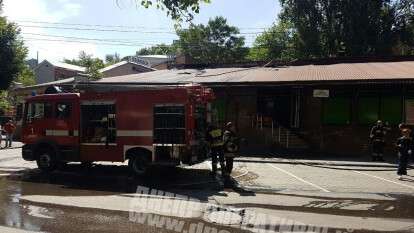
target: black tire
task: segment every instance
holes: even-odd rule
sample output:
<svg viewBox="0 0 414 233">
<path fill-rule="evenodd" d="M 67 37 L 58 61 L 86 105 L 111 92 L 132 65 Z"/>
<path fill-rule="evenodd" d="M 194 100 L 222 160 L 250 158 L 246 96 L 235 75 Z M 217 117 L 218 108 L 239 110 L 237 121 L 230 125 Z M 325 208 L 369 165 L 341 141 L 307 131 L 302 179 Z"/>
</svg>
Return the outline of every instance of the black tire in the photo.
<svg viewBox="0 0 414 233">
<path fill-rule="evenodd" d="M 55 151 L 49 148 L 44 149 L 40 150 L 36 153 L 37 160 L 36 160 L 38 168 L 42 171 L 45 172 L 50 172 L 56 169 L 58 163 L 57 163 L 56 159 L 56 155 Z"/>
<path fill-rule="evenodd" d="M 128 164 L 130 168 L 135 175 L 142 176 L 147 174 L 149 170 L 150 166 L 150 161 L 148 157 L 144 155 L 136 155 L 129 159 Z"/>
</svg>

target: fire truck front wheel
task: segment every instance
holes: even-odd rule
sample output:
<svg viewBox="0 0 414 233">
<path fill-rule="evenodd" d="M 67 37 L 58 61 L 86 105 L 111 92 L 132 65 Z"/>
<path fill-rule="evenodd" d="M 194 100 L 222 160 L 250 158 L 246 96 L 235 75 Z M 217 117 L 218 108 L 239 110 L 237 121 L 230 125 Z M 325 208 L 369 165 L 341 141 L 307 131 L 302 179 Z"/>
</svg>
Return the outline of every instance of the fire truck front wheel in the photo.
<svg viewBox="0 0 414 233">
<path fill-rule="evenodd" d="M 147 174 L 148 170 L 149 170 L 150 162 L 147 156 L 135 156 L 131 158 L 130 157 L 128 164 L 129 162 L 129 166 L 134 173 L 135 174 L 141 176 Z"/>
<path fill-rule="evenodd" d="M 56 169 L 57 163 L 55 158 L 55 154 L 52 149 L 46 148 L 37 152 L 37 162 L 38 168 L 45 172 L 49 172 L 54 170 Z"/>
</svg>

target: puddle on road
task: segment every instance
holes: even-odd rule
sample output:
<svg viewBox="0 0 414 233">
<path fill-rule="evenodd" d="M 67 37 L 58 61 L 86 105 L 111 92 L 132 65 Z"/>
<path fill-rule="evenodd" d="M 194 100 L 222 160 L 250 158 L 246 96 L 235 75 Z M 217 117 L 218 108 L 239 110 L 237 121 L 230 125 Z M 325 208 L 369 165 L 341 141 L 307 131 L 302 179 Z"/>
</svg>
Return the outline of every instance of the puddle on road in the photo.
<svg viewBox="0 0 414 233">
<path fill-rule="evenodd" d="M 77 232 L 97 231 L 102 232 L 129 232 L 138 226 L 128 220 L 128 213 L 123 212 L 100 210 L 94 210 L 83 208 L 36 204 L 19 201 L 22 195 L 82 196 L 109 195 L 124 193 L 134 193 L 138 184 L 168 191 L 163 187 L 171 187 L 172 182 L 182 183 L 186 181 L 191 182 L 203 179 L 210 181 L 209 170 L 180 169 L 170 172 L 162 172 L 151 177 L 135 179 L 128 174 L 125 168 L 108 166 L 96 168 L 90 173 L 83 172 L 76 167 L 69 168 L 63 171 L 45 175 L 40 173 L 35 169 L 25 171 L 23 175 L 6 178 L 0 178 L 0 225 L 16 227 L 34 231 L 43 231 L 62 232 L 61 229 L 70 229 Z M 394 218 L 409 218 L 414 219 L 414 197 L 401 195 L 390 195 L 386 196 L 395 199 L 391 201 L 345 199 L 334 199 L 306 196 L 302 196 L 321 200 L 299 207 L 273 206 L 257 206 L 246 204 L 237 207 L 243 208 L 248 207 L 272 208 L 280 210 L 290 210 L 302 212 L 324 213 L 353 216 L 368 216 Z M 220 223 L 221 215 L 230 213 L 217 211 L 210 213 L 207 223 Z M 217 194 L 215 186 L 201 185 L 198 191 L 210 196 Z M 168 231 L 159 231 L 147 226 L 139 226 L 142 230 L 137 232 L 170 232 Z M 234 223 L 240 220 L 240 213 L 232 213 L 234 217 Z M 363 204 L 365 209 L 356 211 L 351 208 L 356 207 L 360 208 Z M 233 233 L 242 231 L 229 231 Z M 188 189 L 194 189 L 190 185 Z"/>
<path fill-rule="evenodd" d="M 184 187 L 192 191 L 197 190 L 202 193 L 206 189 L 205 195 L 213 195 L 219 191 L 218 187 L 214 184 L 208 170 L 192 169 L 168 169 L 163 171 L 155 170 L 150 176 L 139 178 L 131 176 L 126 166 L 96 166 L 90 171 L 81 170 L 80 166 L 74 165 L 48 175 L 40 173 L 38 169 L 28 169 L 24 171 L 9 171 L 11 175 L 0 177 L 0 225 L 20 228 L 32 231 L 47 230 L 50 226 L 70 229 L 74 226 L 73 222 L 81 222 L 85 229 L 102 232 L 129 232 L 126 227 L 114 228 L 122 222 L 132 230 L 134 225 L 128 222 L 128 213 L 114 211 L 110 212 L 101 210 L 88 210 L 81 208 L 33 203 L 28 202 L 20 199 L 21 196 L 33 195 L 68 196 L 89 196 L 116 195 L 136 192 L 137 186 L 144 186 L 166 191 L 170 188 L 174 188 L 174 183 L 197 182 L 208 181 L 206 185 L 191 186 Z M 141 231 L 136 232 L 159 232 L 157 231 Z M 99 224 L 107 226 L 107 227 L 97 226 Z M 59 229 L 51 232 L 61 232 Z M 81 230 L 75 232 L 89 232 Z M 120 220 L 114 223 L 114 219 Z M 113 224 L 109 228 L 107 224 Z"/>
<path fill-rule="evenodd" d="M 23 205 L 23 209 L 25 209 L 26 210 L 28 215 L 35 217 L 42 218 L 51 219 L 55 218 L 50 212 L 47 208 L 39 207 L 40 206 L 28 205 Z"/>
</svg>

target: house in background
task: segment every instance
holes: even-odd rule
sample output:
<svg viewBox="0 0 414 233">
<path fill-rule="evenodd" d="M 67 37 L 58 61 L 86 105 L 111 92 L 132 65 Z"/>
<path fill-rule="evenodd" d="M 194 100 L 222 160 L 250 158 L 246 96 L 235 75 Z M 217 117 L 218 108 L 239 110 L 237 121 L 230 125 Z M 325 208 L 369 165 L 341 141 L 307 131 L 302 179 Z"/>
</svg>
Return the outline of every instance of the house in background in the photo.
<svg viewBox="0 0 414 233">
<path fill-rule="evenodd" d="M 102 77 L 104 78 L 116 76 L 120 76 L 132 74 L 142 73 L 147 72 L 154 71 L 155 69 L 133 62 L 129 61 L 122 61 L 104 68 L 99 70 L 100 73 L 102 73 Z"/>
<path fill-rule="evenodd" d="M 165 69 L 168 67 L 167 66 L 163 64 L 174 63 L 175 61 L 175 56 L 163 55 L 136 55 L 134 56 L 128 56 L 123 59 L 125 59 L 129 61 L 149 67 L 157 69 Z M 166 68 L 161 68 L 164 67 Z"/>
<path fill-rule="evenodd" d="M 39 64 L 35 69 L 34 67 L 35 78 L 36 84 L 40 84 L 45 83 L 52 82 L 73 77 L 82 74 L 80 75 L 85 74 L 87 68 L 78 66 L 65 63 L 57 62 L 53 62 L 46 60 L 45 60 Z"/>
<path fill-rule="evenodd" d="M 38 65 L 38 61 L 39 60 L 35 59 L 31 58 L 33 59 L 26 60 L 26 65 L 28 65 L 31 70 L 34 70 Z"/>
</svg>

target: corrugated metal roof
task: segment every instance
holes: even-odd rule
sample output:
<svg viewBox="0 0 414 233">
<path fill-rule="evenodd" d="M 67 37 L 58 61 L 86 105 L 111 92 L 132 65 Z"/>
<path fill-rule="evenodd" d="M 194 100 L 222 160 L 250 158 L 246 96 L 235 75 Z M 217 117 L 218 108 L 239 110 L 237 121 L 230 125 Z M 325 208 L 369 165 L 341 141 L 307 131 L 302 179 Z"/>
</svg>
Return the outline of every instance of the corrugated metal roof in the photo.
<svg viewBox="0 0 414 233">
<path fill-rule="evenodd" d="M 147 66 L 144 66 L 144 65 L 133 62 L 127 61 L 122 61 L 114 64 L 101 69 L 98 71 L 102 73 L 113 69 L 124 65 L 127 64 L 132 64 L 143 67 L 143 68 L 149 70 L 147 71 L 152 71 L 156 70 Z"/>
<path fill-rule="evenodd" d="M 53 66 L 65 69 L 77 71 L 81 72 L 85 72 L 87 68 L 79 66 L 66 63 L 60 62 L 50 62 Z"/>
<path fill-rule="evenodd" d="M 294 82 L 340 81 L 354 81 L 395 80 L 414 80 L 414 61 L 406 61 L 402 62 L 381 62 L 359 63 L 347 63 L 327 65 L 316 65 L 290 66 L 274 68 L 259 67 L 251 68 L 224 68 L 197 70 L 196 69 L 174 70 L 163 70 L 146 73 L 136 74 L 107 78 L 97 81 L 100 83 L 189 83 L 193 82 L 198 83 L 267 83 Z"/>
</svg>

